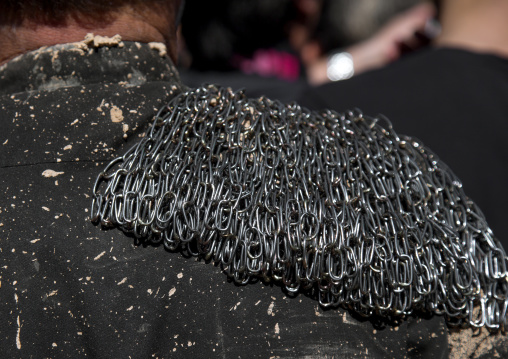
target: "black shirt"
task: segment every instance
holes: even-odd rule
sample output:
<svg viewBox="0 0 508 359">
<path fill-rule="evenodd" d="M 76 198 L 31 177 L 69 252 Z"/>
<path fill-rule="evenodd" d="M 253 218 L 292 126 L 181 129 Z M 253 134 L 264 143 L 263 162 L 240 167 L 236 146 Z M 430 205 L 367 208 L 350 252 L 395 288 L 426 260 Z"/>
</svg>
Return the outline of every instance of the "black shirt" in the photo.
<svg viewBox="0 0 508 359">
<path fill-rule="evenodd" d="M 160 46 L 124 42 L 117 46 L 89 47 L 81 43 L 55 46 L 26 54 L 0 67 L 0 140 L 3 195 L 0 199 L 0 281 L 1 345 L 2 357 L 66 357 L 123 358 L 218 357 L 222 358 L 257 357 L 369 358 L 374 357 L 446 357 L 448 351 L 446 329 L 442 318 L 423 319 L 409 318 L 397 326 L 385 325 L 376 318 L 369 320 L 354 317 L 344 309 L 322 310 L 316 301 L 303 295 L 291 299 L 277 285 L 260 283 L 236 287 L 218 268 L 199 260 L 166 251 L 163 246 L 144 246 L 117 230 L 104 230 L 90 223 L 89 210 L 94 179 L 110 160 L 121 154 L 141 137 L 149 127 L 158 108 L 184 89 L 170 60 L 156 49 Z"/>
</svg>

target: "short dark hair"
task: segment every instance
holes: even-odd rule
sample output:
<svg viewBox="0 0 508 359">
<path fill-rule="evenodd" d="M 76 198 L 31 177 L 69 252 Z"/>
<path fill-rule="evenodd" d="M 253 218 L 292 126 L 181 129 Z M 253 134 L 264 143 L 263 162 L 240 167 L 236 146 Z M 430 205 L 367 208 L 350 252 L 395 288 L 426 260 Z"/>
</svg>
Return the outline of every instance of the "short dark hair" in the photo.
<svg viewBox="0 0 508 359">
<path fill-rule="evenodd" d="M 162 5 L 172 3 L 168 0 L 0 0 L 0 25 L 18 25 L 26 20 L 44 24 L 61 24 L 70 16 L 83 20 L 102 20 L 120 7 L 131 5 L 136 6 Z M 174 7 L 170 7 L 169 10 L 174 11 Z"/>
</svg>

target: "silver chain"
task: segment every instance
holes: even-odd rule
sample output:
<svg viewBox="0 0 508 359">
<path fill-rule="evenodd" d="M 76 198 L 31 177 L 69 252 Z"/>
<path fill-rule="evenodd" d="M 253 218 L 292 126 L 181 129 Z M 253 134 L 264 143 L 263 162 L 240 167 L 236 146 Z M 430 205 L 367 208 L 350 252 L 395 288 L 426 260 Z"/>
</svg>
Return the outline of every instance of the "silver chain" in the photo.
<svg viewBox="0 0 508 359">
<path fill-rule="evenodd" d="M 358 111 L 341 114 L 332 111 L 312 112 L 295 104 L 286 105 L 263 98 L 253 100 L 229 89 L 208 86 L 180 94 L 159 112 L 148 134 L 125 154 L 111 162 L 98 177 L 93 190 L 92 220 L 106 226 L 114 226 L 143 240 L 165 245 L 170 251 L 181 250 L 217 263 L 237 282 L 244 284 L 256 278 L 279 281 L 289 292 L 314 291 L 322 306 L 344 306 L 364 315 L 399 316 L 418 311 L 429 311 L 445 315 L 450 325 L 468 325 L 505 331 L 508 309 L 506 255 L 498 240 L 494 237 L 478 207 L 465 195 L 459 180 L 428 148 L 408 137 L 399 137 L 386 118 L 367 118 Z"/>
</svg>

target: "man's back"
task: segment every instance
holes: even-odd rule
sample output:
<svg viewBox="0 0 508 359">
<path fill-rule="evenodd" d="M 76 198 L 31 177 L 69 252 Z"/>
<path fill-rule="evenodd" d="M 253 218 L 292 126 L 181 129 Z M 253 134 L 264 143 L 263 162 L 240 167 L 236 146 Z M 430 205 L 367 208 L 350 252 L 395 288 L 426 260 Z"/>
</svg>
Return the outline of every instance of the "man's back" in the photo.
<svg viewBox="0 0 508 359">
<path fill-rule="evenodd" d="M 28 54 L 18 60 L 11 61 L 0 73 L 2 93 L 0 98 L 2 133 L 2 186 L 6 191 L 0 202 L 2 213 L 1 263 L 2 273 L 2 353 L 7 357 L 160 357 L 324 357 L 376 357 L 435 356 L 436 351 L 445 356 L 447 352 L 446 333 L 443 317 L 428 320 L 409 318 L 398 326 L 374 325 L 351 315 L 343 309 L 323 311 L 314 299 L 301 295 L 295 298 L 288 297 L 279 286 L 259 283 L 243 286 L 228 283 L 226 275 L 211 264 L 166 251 L 163 246 L 141 245 L 118 230 L 103 230 L 90 224 L 91 195 L 96 177 L 108 162 L 140 139 L 149 127 L 158 108 L 183 89 L 169 60 L 159 55 L 160 44 L 125 43 L 97 48 L 77 44 L 64 45 Z"/>
</svg>

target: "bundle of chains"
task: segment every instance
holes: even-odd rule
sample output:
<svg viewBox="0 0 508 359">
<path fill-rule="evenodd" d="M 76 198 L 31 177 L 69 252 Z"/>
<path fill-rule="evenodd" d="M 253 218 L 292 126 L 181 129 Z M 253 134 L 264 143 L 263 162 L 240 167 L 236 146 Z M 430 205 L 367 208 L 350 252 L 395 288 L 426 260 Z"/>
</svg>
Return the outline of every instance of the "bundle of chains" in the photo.
<svg viewBox="0 0 508 359">
<path fill-rule="evenodd" d="M 98 177 L 94 187 L 92 220 L 106 226 L 115 226 L 146 241 L 161 242 L 171 250 L 183 250 L 219 264 L 236 282 L 243 283 L 259 278 L 278 281 L 290 292 L 311 291 L 318 297 L 321 305 L 347 307 L 363 315 L 399 316 L 418 311 L 428 311 L 445 315 L 450 325 L 475 326 L 505 331 L 508 307 L 506 256 L 498 240 L 494 237 L 478 207 L 464 194 L 460 181 L 432 152 L 411 138 L 398 136 L 386 119 L 369 119 L 360 113 L 312 112 L 295 104 L 286 105 L 263 98 L 253 100 L 227 89 L 208 86 L 179 95 L 159 112 L 148 134 L 124 155 L 112 161 Z"/>
</svg>

